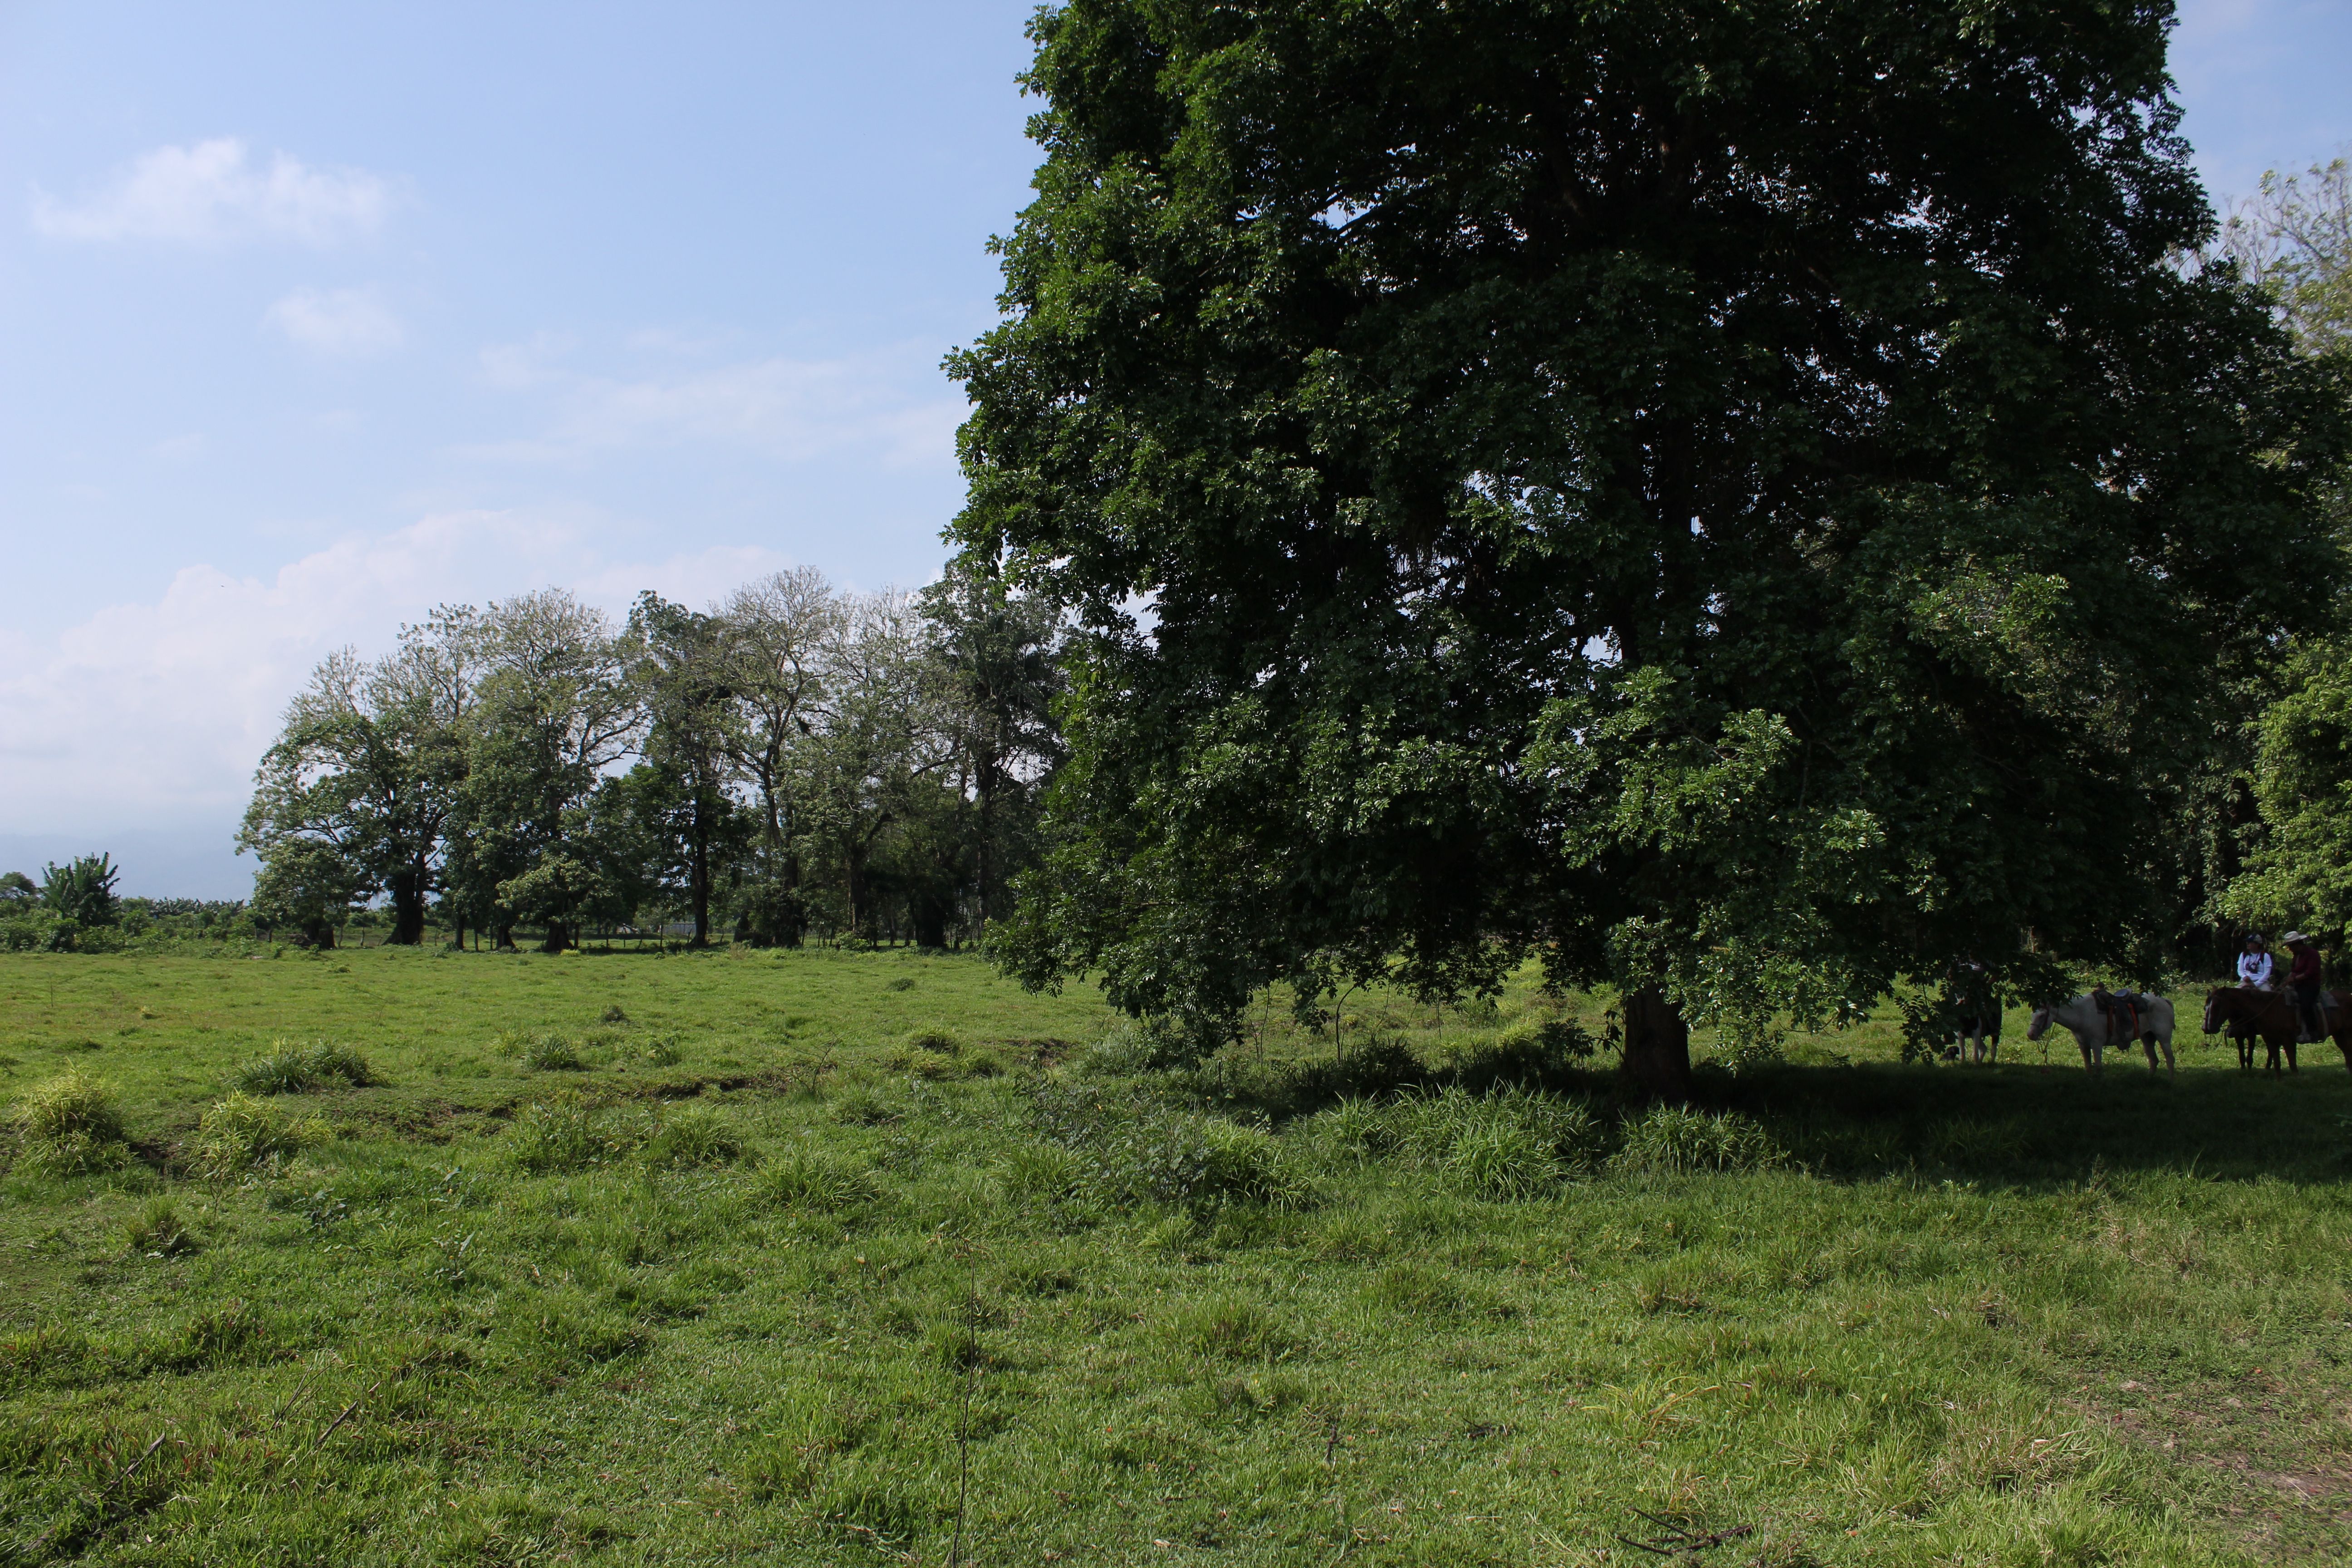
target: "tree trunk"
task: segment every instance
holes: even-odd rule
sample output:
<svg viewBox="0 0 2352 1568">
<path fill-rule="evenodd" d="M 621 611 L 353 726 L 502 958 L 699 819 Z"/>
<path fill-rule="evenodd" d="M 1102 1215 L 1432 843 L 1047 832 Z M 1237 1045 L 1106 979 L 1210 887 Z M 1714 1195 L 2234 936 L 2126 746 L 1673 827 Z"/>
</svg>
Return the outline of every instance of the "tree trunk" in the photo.
<svg viewBox="0 0 2352 1568">
<path fill-rule="evenodd" d="M 698 949 L 709 945 L 710 879 L 709 862 L 709 830 L 703 820 L 704 807 L 698 800 L 696 805 L 689 876 L 694 932 L 690 945 Z"/>
<path fill-rule="evenodd" d="M 1624 994 L 1620 997 L 1624 1042 L 1620 1079 L 1632 1092 L 1644 1099 L 1681 1101 L 1687 1099 L 1690 1088 L 1689 1029 L 1677 1006 L 1654 987 Z"/>
<path fill-rule="evenodd" d="M 331 950 L 336 947 L 335 929 L 331 922 L 320 920 L 304 921 L 301 927 L 303 940 L 311 947 L 321 950 Z"/>
<path fill-rule="evenodd" d="M 920 948 L 937 950 L 946 948 L 945 912 L 943 908 L 923 902 L 911 910 L 916 944 Z"/>
<path fill-rule="evenodd" d="M 514 925 L 510 922 L 496 926 L 493 944 L 494 950 L 513 950 L 517 947 L 513 938 Z"/>
<path fill-rule="evenodd" d="M 422 945 L 425 921 L 425 876 L 422 868 L 413 868 L 392 879 L 391 891 L 393 898 L 394 920 L 386 945 Z"/>
<path fill-rule="evenodd" d="M 546 921 L 541 951 L 546 953 L 559 953 L 564 951 L 567 944 L 567 927 L 566 922 L 551 918 Z"/>
</svg>

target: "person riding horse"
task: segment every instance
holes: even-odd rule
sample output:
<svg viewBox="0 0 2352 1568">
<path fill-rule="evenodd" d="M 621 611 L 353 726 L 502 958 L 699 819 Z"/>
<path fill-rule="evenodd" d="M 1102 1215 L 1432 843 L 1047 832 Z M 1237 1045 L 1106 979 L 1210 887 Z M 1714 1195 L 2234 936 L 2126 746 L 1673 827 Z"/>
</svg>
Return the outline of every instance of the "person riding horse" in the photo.
<svg viewBox="0 0 2352 1568">
<path fill-rule="evenodd" d="M 2273 960 L 2262 935 L 2257 932 L 2248 934 L 2237 963 L 2237 973 L 2242 987 L 2268 993 L 2272 985 Z"/>
<path fill-rule="evenodd" d="M 2328 1031 L 2324 1016 L 2321 996 L 2323 968 L 2321 957 L 2312 939 L 2300 931 L 2289 931 L 2283 940 L 2295 956 L 2285 979 L 2295 1003 L 2302 1026 L 2298 1043 L 2311 1043 L 2327 1038 Z"/>
</svg>

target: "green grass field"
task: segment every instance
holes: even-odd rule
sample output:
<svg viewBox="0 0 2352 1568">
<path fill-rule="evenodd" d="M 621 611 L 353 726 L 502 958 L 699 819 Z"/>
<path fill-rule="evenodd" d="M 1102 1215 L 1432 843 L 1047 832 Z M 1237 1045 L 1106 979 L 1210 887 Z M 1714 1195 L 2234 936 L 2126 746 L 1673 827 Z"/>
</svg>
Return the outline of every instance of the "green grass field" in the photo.
<svg viewBox="0 0 2352 1568">
<path fill-rule="evenodd" d="M 2177 1082 L 2127 1060 L 2095 1081 L 2011 1022 L 2001 1068 L 1900 1067 L 1887 1026 L 1793 1043 L 1789 1067 L 1701 1076 L 1705 1116 L 1641 1116 L 1540 1045 L 1544 1000 L 1517 988 L 1496 1008 L 1440 1013 L 1395 998 L 1353 1009 L 1343 1053 L 1271 1021 L 1204 1072 L 1150 1072 L 1091 995 L 1028 996 L 974 960 L 886 952 L 542 958 L 373 951 L 268 960 L 36 956 L 0 958 L 0 1095 L 27 1117 L 70 1072 L 112 1091 L 128 1143 L 90 1142 L 86 1174 L 15 1132 L 0 1189 L 0 1561 L 145 1563 L 899 1563 L 1572 1564 L 1665 1562 L 1621 1534 L 1706 1564 L 2242 1563 L 2352 1558 L 2352 1079 L 2332 1048 L 2284 1082 L 2247 1077 L 2188 1024 Z"/>
</svg>

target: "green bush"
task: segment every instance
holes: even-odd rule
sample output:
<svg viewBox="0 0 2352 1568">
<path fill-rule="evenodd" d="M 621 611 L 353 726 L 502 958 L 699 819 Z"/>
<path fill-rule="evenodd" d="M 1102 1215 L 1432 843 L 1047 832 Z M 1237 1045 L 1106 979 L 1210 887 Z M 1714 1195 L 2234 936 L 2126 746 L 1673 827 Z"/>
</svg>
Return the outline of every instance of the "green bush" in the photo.
<svg viewBox="0 0 2352 1568">
<path fill-rule="evenodd" d="M 950 1057 L 959 1055 L 963 1047 L 961 1038 L 951 1030 L 939 1026 L 927 1026 L 914 1031 L 908 1036 L 905 1044 L 909 1050 L 933 1052 Z"/>
<path fill-rule="evenodd" d="M 664 1033 L 649 1037 L 642 1044 L 639 1054 L 651 1064 L 664 1067 L 676 1065 L 683 1057 L 678 1041 L 674 1035 Z"/>
<path fill-rule="evenodd" d="M 52 911 L 38 908 L 20 910 L 0 919 L 0 952 L 37 952 L 70 950 L 77 925 L 70 921 L 62 921 Z"/>
<path fill-rule="evenodd" d="M 645 1149 L 645 1160 L 651 1165 L 672 1168 L 716 1166 L 733 1163 L 742 1157 L 746 1149 L 737 1131 L 722 1118 L 703 1108 L 689 1108 L 669 1114 Z"/>
<path fill-rule="evenodd" d="M 518 1168 L 532 1175 L 571 1172 L 619 1163 L 653 1140 L 654 1129 L 641 1121 L 633 1121 L 600 1108 L 573 1102 L 533 1102 L 516 1118 L 510 1136 L 509 1158 Z"/>
<path fill-rule="evenodd" d="M 328 1135 L 323 1124 L 314 1120 L 298 1121 L 283 1113 L 268 1100 L 236 1089 L 206 1110 L 189 1149 L 193 1163 L 201 1174 L 220 1179 L 277 1165 Z"/>
<path fill-rule="evenodd" d="M 307 1092 L 333 1080 L 357 1088 L 381 1082 L 362 1053 L 353 1048 L 320 1042 L 297 1047 L 280 1040 L 273 1052 L 238 1068 L 231 1077 L 231 1087 L 251 1094 L 270 1095 Z"/>
<path fill-rule="evenodd" d="M 1648 1173 L 1746 1171 L 1766 1168 L 1784 1163 L 1786 1155 L 1761 1127 L 1734 1112 L 1709 1113 L 1684 1107 L 1661 1105 L 1625 1125 L 1622 1145 L 1612 1163 L 1622 1171 Z"/>
</svg>

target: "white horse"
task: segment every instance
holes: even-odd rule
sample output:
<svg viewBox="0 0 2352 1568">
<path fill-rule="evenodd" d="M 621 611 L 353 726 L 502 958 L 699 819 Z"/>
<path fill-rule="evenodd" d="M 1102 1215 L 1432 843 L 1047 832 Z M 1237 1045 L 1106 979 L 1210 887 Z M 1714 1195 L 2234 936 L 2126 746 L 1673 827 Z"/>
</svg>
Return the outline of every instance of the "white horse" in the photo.
<svg viewBox="0 0 2352 1568">
<path fill-rule="evenodd" d="M 2095 1073 L 2102 1068 L 2104 1049 L 2109 1039 L 2109 1019 L 2092 996 L 2084 994 L 2062 1004 L 2035 1009 L 2026 1036 L 2029 1041 L 2038 1041 L 2053 1023 L 2067 1028 L 2076 1039 L 2087 1068 Z M 2143 1043 L 2151 1070 L 2158 1067 L 2158 1050 L 2161 1047 L 2166 1070 L 2177 1073 L 2172 1045 L 2175 1020 L 2172 1005 L 2163 998 L 2146 993 L 2116 993 L 2117 999 L 2137 1004 L 2139 1040 Z"/>
</svg>

